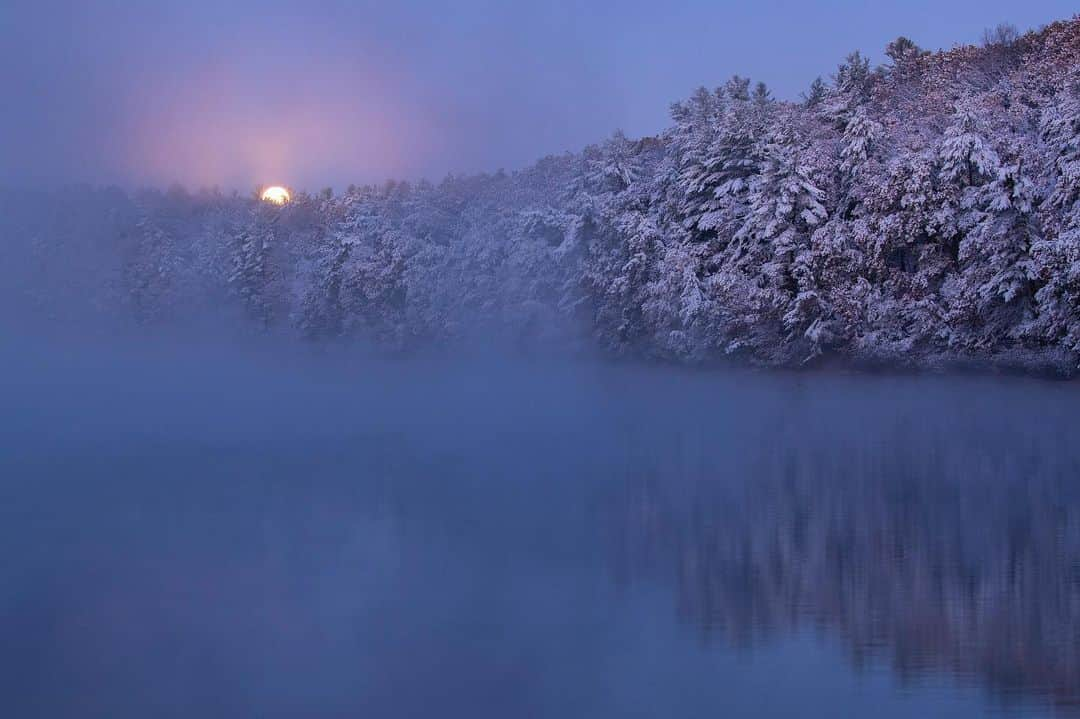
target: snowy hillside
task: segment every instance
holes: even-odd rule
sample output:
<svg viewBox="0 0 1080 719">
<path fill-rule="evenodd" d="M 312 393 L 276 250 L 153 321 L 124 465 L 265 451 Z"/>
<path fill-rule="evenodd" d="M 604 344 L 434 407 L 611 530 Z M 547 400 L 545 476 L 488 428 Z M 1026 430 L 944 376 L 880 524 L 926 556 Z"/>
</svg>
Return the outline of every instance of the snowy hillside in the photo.
<svg viewBox="0 0 1080 719">
<path fill-rule="evenodd" d="M 1080 17 L 1020 37 L 1001 31 L 981 46 L 929 53 L 902 37 L 888 46 L 889 64 L 875 68 L 856 52 L 796 103 L 773 100 L 766 86 L 738 77 L 672 106 L 672 125 L 659 136 L 635 140 L 619 134 L 578 154 L 550 157 L 516 173 L 449 178 L 436 185 L 396 183 L 297 197 L 282 209 L 248 197 L 181 190 L 136 193 L 80 188 L 46 194 L 9 191 L 0 200 L 1 261 L 13 271 L 6 311 L 76 323 L 99 315 L 161 326 L 207 317 L 240 318 L 242 326 L 310 338 L 363 337 L 395 351 L 484 337 L 695 363 L 728 357 L 765 365 L 795 366 L 823 361 L 892 362 L 920 366 L 964 360 L 1075 371 L 1080 357 Z"/>
</svg>

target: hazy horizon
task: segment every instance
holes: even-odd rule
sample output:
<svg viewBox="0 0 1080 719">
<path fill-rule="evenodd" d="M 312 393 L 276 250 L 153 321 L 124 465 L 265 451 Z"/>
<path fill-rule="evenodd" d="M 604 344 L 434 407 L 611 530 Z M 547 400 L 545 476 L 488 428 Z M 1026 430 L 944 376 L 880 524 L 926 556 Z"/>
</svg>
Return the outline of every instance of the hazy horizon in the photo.
<svg viewBox="0 0 1080 719">
<path fill-rule="evenodd" d="M 476 0 L 457 5 L 453 13 L 426 1 L 391 7 L 330 2 L 302 9 L 276 2 L 238 3 L 223 9 L 206 2 L 147 7 L 115 2 L 90 5 L 69 1 L 34 3 L 15 0 L 0 10 L 0 58 L 15 72 L 0 125 L 0 184 L 44 188 L 76 183 L 134 188 L 174 184 L 247 192 L 257 184 L 279 183 L 313 192 L 323 187 L 422 179 L 518 168 L 546 155 L 577 150 L 620 129 L 633 136 L 653 134 L 668 125 L 668 106 L 701 85 L 714 86 L 735 73 L 766 82 L 777 98 L 794 99 L 818 75 L 827 77 L 848 52 L 858 49 L 880 63 L 885 44 L 902 33 L 929 50 L 977 41 L 985 27 L 1007 21 L 1024 30 L 1073 15 L 1075 6 L 1054 0 L 1023 4 L 962 2 L 931 8 L 928 2 L 865 9 L 844 1 L 809 7 L 774 1 L 746 7 L 690 2 L 657 14 L 647 3 L 603 3 L 584 9 L 555 5 L 510 7 Z"/>
</svg>

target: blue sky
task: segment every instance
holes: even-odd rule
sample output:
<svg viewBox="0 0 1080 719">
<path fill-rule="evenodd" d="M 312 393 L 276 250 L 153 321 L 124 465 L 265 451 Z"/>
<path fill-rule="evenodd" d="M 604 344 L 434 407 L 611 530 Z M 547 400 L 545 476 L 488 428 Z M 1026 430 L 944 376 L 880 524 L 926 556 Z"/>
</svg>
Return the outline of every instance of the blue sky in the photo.
<svg viewBox="0 0 1080 719">
<path fill-rule="evenodd" d="M 1023 30 L 1072 15 L 1076 4 L 1062 0 L 862 3 L 844 1 L 668 2 L 621 1 L 524 3 L 481 0 L 383 2 L 190 0 L 180 3 L 4 0 L 0 5 L 0 60 L 10 70 L 0 114 L 0 181 L 15 184 L 93 183 L 218 185 L 246 190 L 258 182 L 282 182 L 310 189 L 331 185 L 519 167 L 547 153 L 578 149 L 620 128 L 632 135 L 655 133 L 667 123 L 667 106 L 699 85 L 716 85 L 735 72 L 765 81 L 779 98 L 794 98 L 817 75 L 828 75 L 848 52 L 857 48 L 879 60 L 885 43 L 903 33 L 930 49 L 977 41 L 985 27 L 1009 21 Z"/>
</svg>

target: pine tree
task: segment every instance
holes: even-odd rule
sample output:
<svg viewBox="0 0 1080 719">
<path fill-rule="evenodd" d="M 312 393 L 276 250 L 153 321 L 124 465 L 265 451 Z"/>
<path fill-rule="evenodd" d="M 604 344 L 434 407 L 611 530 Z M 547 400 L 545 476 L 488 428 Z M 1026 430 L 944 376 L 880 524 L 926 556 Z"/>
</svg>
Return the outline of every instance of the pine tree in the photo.
<svg viewBox="0 0 1080 719">
<path fill-rule="evenodd" d="M 752 97 L 752 99 L 755 104 L 764 105 L 772 101 L 772 96 L 765 83 L 759 81 L 756 85 Z"/>
<path fill-rule="evenodd" d="M 1052 157 L 1053 174 L 1052 187 L 1046 203 L 1049 212 L 1044 222 L 1046 235 L 1032 247 L 1036 275 L 1041 286 L 1036 295 L 1039 313 L 1035 328 L 1042 340 L 1052 344 L 1060 344 L 1080 355 L 1080 73 L 1074 70 L 1060 96 L 1060 104 L 1045 111 L 1041 126 L 1041 136 Z"/>
<path fill-rule="evenodd" d="M 715 193 L 718 177 L 717 161 L 710 151 L 720 126 L 725 103 L 721 93 L 699 88 L 691 99 L 690 103 L 683 105 L 676 103 L 672 109 L 673 118 L 676 122 L 672 151 L 678 162 L 678 183 L 681 197 L 678 209 L 686 228 L 706 232 L 711 228 L 699 226 L 701 219 L 718 209 Z"/>
<path fill-rule="evenodd" d="M 924 52 L 918 45 L 908 38 L 904 36 L 899 36 L 887 45 L 885 51 L 886 56 L 892 61 L 894 68 L 901 68 L 915 59 L 924 54 Z"/>
<path fill-rule="evenodd" d="M 824 194 L 813 178 L 813 169 L 807 160 L 807 148 L 781 117 L 773 126 L 763 143 L 762 152 L 764 160 L 761 174 L 754 178 L 750 192 L 750 210 L 745 222 L 736 235 L 736 254 L 732 257 L 734 264 L 745 272 L 757 273 L 759 286 L 768 289 L 772 306 L 787 332 L 802 332 L 805 317 L 798 309 L 792 314 L 792 302 L 797 303 L 801 288 L 795 270 L 797 256 L 807 247 L 812 231 L 827 219 L 827 211 L 823 203 Z"/>
<path fill-rule="evenodd" d="M 592 192 L 616 194 L 625 190 L 638 180 L 642 172 L 641 162 L 633 144 L 622 131 L 616 131 L 610 139 L 597 148 L 586 149 L 586 179 Z"/>
<path fill-rule="evenodd" d="M 860 171 L 872 155 L 875 146 L 883 131 L 881 124 L 870 118 L 865 110 L 860 107 L 855 110 L 843 133 L 841 156 L 842 160 L 841 171 L 851 180 L 857 179 Z"/>
<path fill-rule="evenodd" d="M 815 78 L 806 92 L 801 95 L 805 107 L 812 109 L 818 107 L 826 97 L 828 90 L 826 85 L 820 76 Z"/>
<path fill-rule="evenodd" d="M 780 121 L 775 124 L 762 144 L 763 167 L 761 174 L 755 177 L 750 190 L 750 213 L 738 234 L 742 238 L 772 243 L 783 252 L 789 251 L 797 242 L 794 238 L 806 235 L 826 218 L 827 212 L 822 202 L 824 194 L 811 177 L 811 169 L 804 161 L 804 148 L 795 134 Z"/>
<path fill-rule="evenodd" d="M 951 123 L 946 129 L 939 151 L 941 166 L 941 176 L 945 181 L 963 186 L 973 186 L 996 176 L 1001 164 L 997 154 L 986 139 L 986 129 L 978 117 L 974 102 L 966 101 L 957 104 Z"/>
<path fill-rule="evenodd" d="M 122 282 L 127 294 L 126 300 L 135 320 L 141 324 L 157 324 L 175 311 L 178 257 L 172 236 L 161 227 L 152 216 L 143 214 L 135 229 L 133 241 L 123 265 Z"/>
<path fill-rule="evenodd" d="M 1049 148 L 1056 175 L 1051 193 L 1047 199 L 1049 207 L 1059 212 L 1060 219 L 1053 223 L 1056 229 L 1076 228 L 1080 223 L 1080 70 L 1074 70 L 1060 96 L 1060 105 L 1050 107 L 1042 120 L 1041 133 L 1043 140 Z"/>
<path fill-rule="evenodd" d="M 977 115 L 975 101 L 965 101 L 957 104 L 950 125 L 946 128 L 937 152 L 939 182 L 945 199 L 935 217 L 935 233 L 954 263 L 958 261 L 963 233 L 980 222 L 980 201 L 983 193 L 979 188 L 997 176 L 1001 167 L 1001 161 L 987 139 L 988 130 Z"/>
<path fill-rule="evenodd" d="M 863 106 L 869 100 L 874 78 L 867 59 L 858 50 L 848 55 L 844 63 L 840 64 L 834 77 L 834 85 L 832 96 L 828 99 L 825 110 L 840 130 L 844 130 L 857 109 Z"/>
<path fill-rule="evenodd" d="M 263 207 L 257 207 L 251 219 L 233 241 L 231 253 L 231 270 L 228 276 L 228 281 L 233 293 L 239 300 L 246 314 L 263 328 L 271 326 L 278 318 L 278 309 L 280 301 L 280 271 L 273 261 L 272 250 L 274 239 L 274 224 L 281 216 L 268 214 Z"/>
<path fill-rule="evenodd" d="M 707 169 L 706 182 L 701 189 L 706 198 L 688 218 L 687 225 L 719 238 L 722 246 L 743 222 L 747 209 L 747 202 L 752 178 L 761 171 L 761 141 L 770 113 L 770 106 L 745 100 L 740 90 L 727 107 L 713 140 L 708 149 L 704 165 Z M 728 84 L 742 88 L 741 78 L 736 78 Z"/>
<path fill-rule="evenodd" d="M 1031 319 L 1032 284 L 1036 271 L 1029 251 L 1040 235 L 1034 215 L 1035 187 L 1023 174 L 1018 164 L 999 167 L 996 177 L 979 191 L 970 195 L 971 209 L 959 250 L 960 272 L 955 295 L 952 299 L 951 321 L 959 324 L 961 342 L 968 348 L 987 349 L 1006 346 L 1019 335 L 1021 326 Z"/>
<path fill-rule="evenodd" d="M 742 77 L 738 75 L 733 75 L 725 84 L 724 91 L 728 97 L 735 101 L 750 101 L 750 79 Z"/>
</svg>

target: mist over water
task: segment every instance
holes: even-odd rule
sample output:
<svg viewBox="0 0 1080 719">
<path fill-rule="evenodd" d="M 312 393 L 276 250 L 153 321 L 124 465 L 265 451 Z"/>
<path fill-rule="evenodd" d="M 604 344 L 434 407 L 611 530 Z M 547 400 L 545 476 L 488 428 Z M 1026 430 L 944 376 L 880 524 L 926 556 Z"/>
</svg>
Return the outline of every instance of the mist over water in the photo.
<svg viewBox="0 0 1080 719">
<path fill-rule="evenodd" d="M 0 353 L 0 617 L 0 691 L 8 716 L 686 716 L 797 716 L 813 705 L 834 716 L 1039 716 L 1067 710 L 1080 699 L 1080 511 L 1077 388 L 1068 384 L 996 378 L 709 372 L 494 356 L 389 361 L 346 349 L 311 351 L 267 343 L 28 339 L 10 331 Z"/>
<path fill-rule="evenodd" d="M 0 719 L 319 718 L 1050 717 L 1080 714 L 1080 385 L 990 374 L 990 370 L 1075 378 L 1080 368 L 1080 17 L 1070 2 L 724 3 L 340 2 L 138 3 L 4 0 L 0 4 L 0 63 L 9 68 L 0 120 Z M 982 375 L 874 373 L 883 367 L 986 369 Z M 260 201 L 268 185 L 287 188 L 285 204 Z"/>
</svg>

